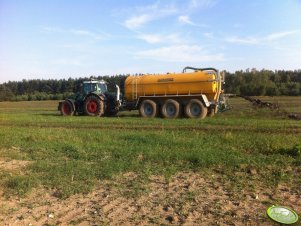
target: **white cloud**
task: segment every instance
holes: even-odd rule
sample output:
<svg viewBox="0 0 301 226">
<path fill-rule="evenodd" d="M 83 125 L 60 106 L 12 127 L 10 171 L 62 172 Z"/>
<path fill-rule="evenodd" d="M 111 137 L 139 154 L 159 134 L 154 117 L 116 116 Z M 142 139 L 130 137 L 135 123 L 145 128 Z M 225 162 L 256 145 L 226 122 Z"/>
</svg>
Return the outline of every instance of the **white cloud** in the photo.
<svg viewBox="0 0 301 226">
<path fill-rule="evenodd" d="M 214 38 L 214 34 L 210 32 L 206 32 L 203 34 L 206 38 L 213 39 Z"/>
<path fill-rule="evenodd" d="M 142 34 L 137 37 L 138 38 L 147 42 L 151 44 L 158 43 L 162 42 L 164 38 L 162 35 L 150 34 Z"/>
<path fill-rule="evenodd" d="M 71 29 L 70 32 L 71 33 L 75 35 L 84 36 L 91 37 L 91 38 L 99 40 L 100 39 L 104 39 L 108 38 L 108 35 L 106 34 L 100 34 L 84 30 L 81 30 Z"/>
<path fill-rule="evenodd" d="M 272 41 L 270 40 L 275 40 L 279 39 L 295 34 L 299 32 L 298 30 L 294 30 L 292 31 L 281 32 L 275 33 L 270 34 L 265 37 L 263 38 L 267 40 L 268 40 Z"/>
<path fill-rule="evenodd" d="M 292 30 L 294 31 L 289 31 L 274 33 L 268 34 L 264 36 L 258 37 L 239 37 L 235 36 L 229 37 L 225 39 L 227 42 L 239 44 L 255 45 L 266 44 L 270 42 L 286 38 L 287 37 L 301 32 L 297 30 Z"/>
<path fill-rule="evenodd" d="M 147 14 L 142 14 L 144 15 L 135 16 L 130 18 L 125 21 L 125 26 L 130 29 L 135 29 L 140 27 L 151 20 L 152 20 L 152 17 L 151 16 Z"/>
<path fill-rule="evenodd" d="M 185 43 L 185 40 L 182 39 L 179 34 L 175 33 L 176 34 L 163 35 L 165 34 L 141 34 L 137 36 L 137 38 L 145 41 L 148 43 L 152 44 L 161 43 L 173 43 L 171 44 L 180 43 Z"/>
<path fill-rule="evenodd" d="M 75 29 L 65 29 L 58 27 L 43 27 L 42 29 L 47 32 L 52 33 L 63 33 L 70 34 L 78 36 L 82 36 L 91 37 L 91 38 L 99 40 L 100 39 L 107 39 L 110 35 L 103 33 L 97 33 L 85 30 Z"/>
<path fill-rule="evenodd" d="M 188 8 L 189 7 L 190 9 L 211 8 L 217 4 L 217 0 L 190 0 Z"/>
<path fill-rule="evenodd" d="M 189 25 L 199 27 L 209 27 L 208 25 L 204 24 L 197 24 L 191 20 L 189 16 L 183 15 L 181 16 L 179 16 L 178 19 L 179 23 L 185 25 Z"/>
<path fill-rule="evenodd" d="M 155 20 L 172 15 L 173 15 L 178 12 L 178 10 L 175 6 L 171 5 L 160 5 L 157 1 L 157 3 L 150 5 L 142 7 L 138 7 L 133 13 L 138 15 L 129 17 L 129 18 L 125 20 L 124 25 L 126 27 L 129 29 L 133 30 L 141 27 L 147 23 L 148 23 Z"/>
<path fill-rule="evenodd" d="M 221 61 L 225 60 L 223 54 L 208 54 L 201 46 L 195 45 L 171 45 L 173 46 L 169 46 L 158 48 L 142 51 L 136 53 L 136 56 L 142 58 L 148 58 L 161 61 L 174 62 L 198 62 L 217 61 Z"/>
<path fill-rule="evenodd" d="M 132 16 L 126 19 L 123 24 L 129 29 L 134 30 L 142 27 L 146 24 L 152 21 L 160 19 L 165 17 L 174 15 L 178 15 L 178 21 L 182 24 L 187 24 L 200 27 L 208 27 L 208 25 L 195 23 L 190 19 L 188 15 L 179 15 L 181 12 L 187 14 L 191 14 L 192 12 L 197 10 L 210 8 L 217 4 L 217 0 L 191 0 L 187 3 L 183 4 L 162 4 L 159 0 L 153 4 L 140 7 L 136 7 L 136 9 L 131 13 L 136 16 Z"/>
<path fill-rule="evenodd" d="M 178 20 L 181 24 L 183 24 L 196 25 L 190 20 L 189 16 L 180 16 L 179 15 Z"/>
<path fill-rule="evenodd" d="M 236 36 L 234 36 L 226 38 L 226 41 L 232 43 L 241 44 L 245 44 L 254 45 L 259 44 L 259 40 L 257 38 L 249 37 L 244 38 L 240 38 Z"/>
</svg>

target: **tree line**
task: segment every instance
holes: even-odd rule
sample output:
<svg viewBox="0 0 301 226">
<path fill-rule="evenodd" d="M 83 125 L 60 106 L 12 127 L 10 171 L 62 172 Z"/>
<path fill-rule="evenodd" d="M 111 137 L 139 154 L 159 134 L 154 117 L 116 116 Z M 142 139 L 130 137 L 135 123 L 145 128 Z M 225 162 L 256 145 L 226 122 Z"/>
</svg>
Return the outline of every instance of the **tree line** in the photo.
<svg viewBox="0 0 301 226">
<path fill-rule="evenodd" d="M 92 78 L 85 77 L 76 79 L 72 78 L 55 80 L 57 79 L 42 80 L 40 79 L 29 80 L 15 81 L 10 81 L 6 83 L 0 84 L 0 101 L 27 101 L 36 100 L 62 100 L 80 91 L 82 82 Z M 104 80 L 107 82 L 108 90 L 111 91 L 116 91 L 115 84 L 121 85 L 123 87 L 124 80 L 129 75 L 117 75 L 115 76 L 103 76 L 93 77 L 93 79 L 100 80 Z"/>
<path fill-rule="evenodd" d="M 275 71 L 265 70 L 257 71 L 253 69 L 252 71 L 247 70 L 245 71 L 237 71 L 233 74 L 226 72 L 225 75 L 225 92 L 239 95 L 248 96 L 277 96 L 281 95 L 292 96 L 296 96 L 301 95 L 301 70 L 287 71 L 283 70 Z"/>
<path fill-rule="evenodd" d="M 225 72 L 225 93 L 229 93 L 246 96 L 274 96 L 283 95 L 294 96 L 301 95 L 301 70 L 287 71 L 284 70 L 278 71 L 263 70 L 259 71 L 253 70 L 237 71 L 235 73 Z M 91 79 L 86 77 L 87 78 L 81 78 L 75 79 L 73 78 L 56 80 L 56 79 L 43 80 L 39 79 L 16 81 L 11 81 L 1 84 L 0 85 L 0 101 L 8 101 L 53 100 L 62 100 L 79 91 L 81 87 L 82 81 Z M 102 79 L 108 82 L 108 87 L 109 91 L 115 91 L 115 84 L 118 84 L 123 92 L 124 87 L 124 81 L 128 75 L 118 75 L 114 76 L 99 76 L 94 78 L 100 80 Z"/>
</svg>

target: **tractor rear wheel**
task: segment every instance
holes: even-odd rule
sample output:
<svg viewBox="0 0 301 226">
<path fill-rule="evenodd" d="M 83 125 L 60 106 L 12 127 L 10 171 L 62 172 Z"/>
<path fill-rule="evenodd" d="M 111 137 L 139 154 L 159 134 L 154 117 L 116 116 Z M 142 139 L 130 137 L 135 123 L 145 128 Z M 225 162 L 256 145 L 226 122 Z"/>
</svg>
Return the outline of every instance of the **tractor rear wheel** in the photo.
<svg viewBox="0 0 301 226">
<path fill-rule="evenodd" d="M 165 101 L 161 108 L 161 113 L 164 118 L 175 118 L 179 117 L 180 113 L 180 105 L 178 101 L 171 99 L 169 99 Z"/>
<path fill-rule="evenodd" d="M 98 97 L 93 95 L 88 97 L 87 97 L 84 103 L 84 110 L 87 115 L 92 116 L 100 116 L 104 113 L 103 108 L 103 101 Z"/>
<path fill-rule="evenodd" d="M 66 100 L 62 102 L 60 109 L 61 115 L 66 116 L 70 116 L 74 115 L 74 111 L 75 111 L 73 106 L 71 102 Z"/>
<path fill-rule="evenodd" d="M 205 107 L 201 101 L 197 99 L 191 99 L 185 107 L 185 113 L 187 117 L 192 118 L 197 118 L 204 119 L 206 116 L 208 111 L 207 107 Z"/>
<path fill-rule="evenodd" d="M 152 118 L 156 116 L 157 114 L 157 106 L 155 102 L 151 100 L 147 99 L 148 100 L 144 100 L 141 104 L 139 108 L 139 112 L 140 116 L 148 118 Z"/>
</svg>

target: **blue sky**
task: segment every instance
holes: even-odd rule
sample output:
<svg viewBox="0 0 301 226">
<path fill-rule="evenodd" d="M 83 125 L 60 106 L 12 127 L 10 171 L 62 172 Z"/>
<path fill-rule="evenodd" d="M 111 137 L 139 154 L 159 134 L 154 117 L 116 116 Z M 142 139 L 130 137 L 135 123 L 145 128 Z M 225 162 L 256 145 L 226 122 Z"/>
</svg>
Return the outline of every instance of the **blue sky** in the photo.
<svg viewBox="0 0 301 226">
<path fill-rule="evenodd" d="M 214 67 L 231 71 L 250 68 L 264 69 L 301 69 L 301 0 L 186 0 L 164 0 L 158 1 L 144 0 L 115 0 L 0 0 L 0 83 L 25 79 L 49 79 L 72 78 L 94 75 L 110 75 L 121 74 L 178 72 L 185 66 L 204 67 Z"/>
</svg>

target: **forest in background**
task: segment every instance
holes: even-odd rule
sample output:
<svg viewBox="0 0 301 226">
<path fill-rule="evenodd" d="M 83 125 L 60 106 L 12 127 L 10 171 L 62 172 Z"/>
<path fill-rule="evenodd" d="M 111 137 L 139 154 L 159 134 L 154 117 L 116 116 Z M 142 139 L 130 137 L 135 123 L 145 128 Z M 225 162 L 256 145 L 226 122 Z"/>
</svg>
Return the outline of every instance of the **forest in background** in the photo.
<svg viewBox="0 0 301 226">
<path fill-rule="evenodd" d="M 248 69 L 244 71 L 236 71 L 235 73 L 225 72 L 225 93 L 229 93 L 246 96 L 277 96 L 281 95 L 290 96 L 296 96 L 301 95 L 301 70 L 288 71 L 282 70 L 277 71 L 265 70 L 257 71 L 253 69 L 251 71 Z M 0 101 L 20 101 L 43 100 L 62 100 L 79 91 L 81 86 L 82 81 L 91 79 L 87 77 L 86 78 L 52 79 L 45 80 L 37 79 L 32 80 L 12 81 L 0 84 Z M 108 82 L 108 87 L 109 91 L 115 91 L 115 84 L 117 84 L 121 87 L 121 91 L 123 91 L 124 81 L 128 75 L 116 75 L 114 76 L 96 76 L 95 79 L 103 79 Z"/>
</svg>

